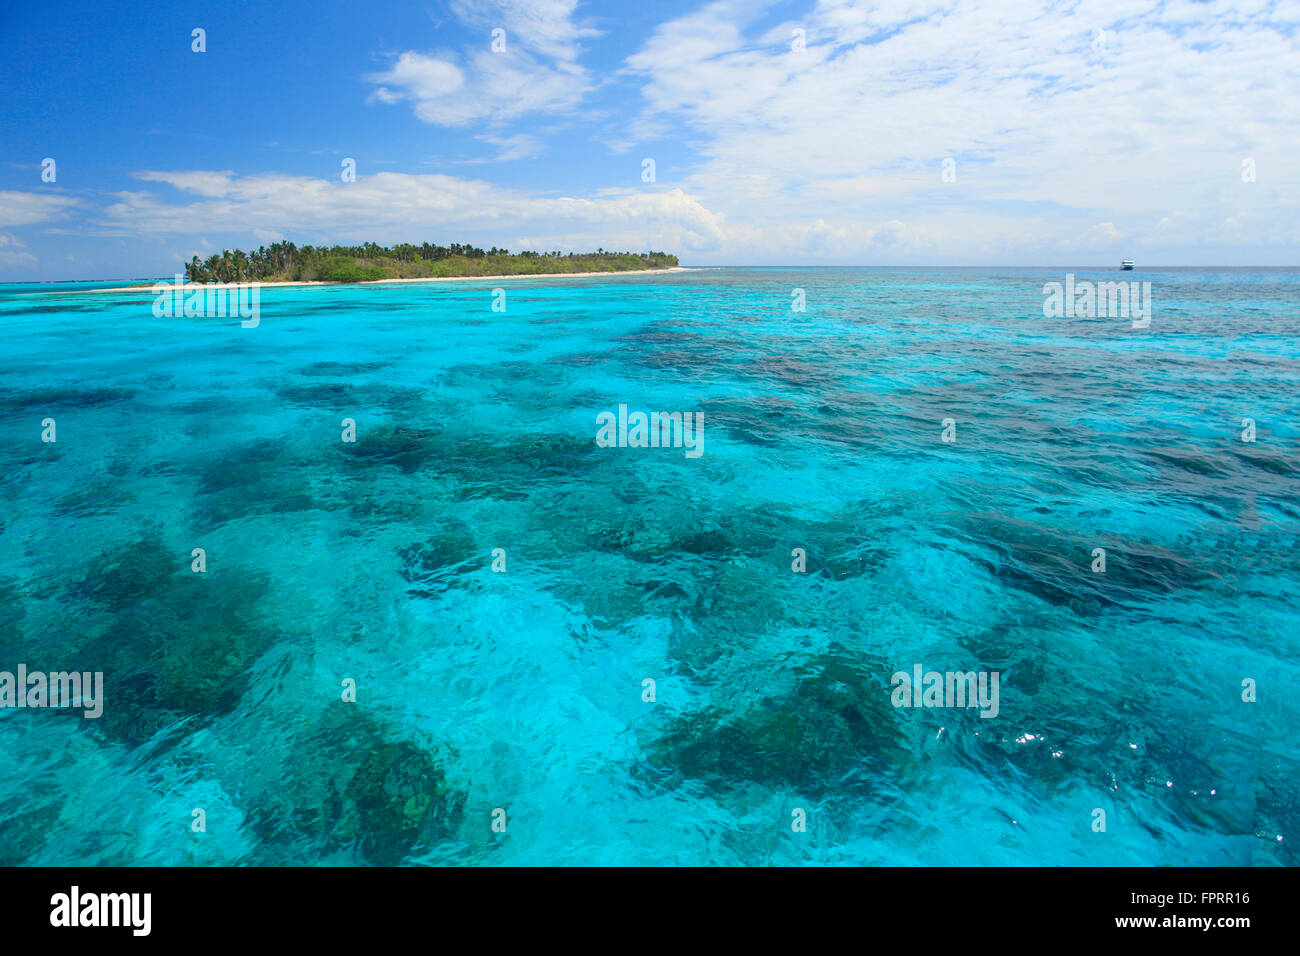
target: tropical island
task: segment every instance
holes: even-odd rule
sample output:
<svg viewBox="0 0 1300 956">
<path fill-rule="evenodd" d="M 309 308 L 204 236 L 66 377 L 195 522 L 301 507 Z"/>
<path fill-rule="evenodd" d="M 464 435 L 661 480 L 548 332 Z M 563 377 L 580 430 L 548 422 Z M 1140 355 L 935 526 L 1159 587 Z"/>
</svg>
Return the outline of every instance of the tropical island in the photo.
<svg viewBox="0 0 1300 956">
<path fill-rule="evenodd" d="M 293 242 L 280 241 L 253 251 L 227 250 L 201 261 L 196 254 L 185 266 L 186 280 L 198 283 L 283 282 L 358 282 L 409 279 L 510 276 L 639 271 L 678 268 L 678 257 L 664 252 L 631 253 L 606 251 L 602 248 L 593 253 L 525 252 L 514 253 L 494 247 L 487 251 L 470 245 L 398 244 L 390 248 L 369 242 L 359 246 L 296 246 Z"/>
</svg>

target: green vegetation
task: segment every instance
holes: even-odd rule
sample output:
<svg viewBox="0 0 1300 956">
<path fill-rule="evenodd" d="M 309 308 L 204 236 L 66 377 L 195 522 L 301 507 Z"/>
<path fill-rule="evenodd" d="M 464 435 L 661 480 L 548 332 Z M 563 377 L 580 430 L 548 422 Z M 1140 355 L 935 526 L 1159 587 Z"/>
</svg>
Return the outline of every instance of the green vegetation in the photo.
<svg viewBox="0 0 1300 956">
<path fill-rule="evenodd" d="M 226 250 L 201 262 L 197 256 L 184 266 L 187 279 L 194 282 L 301 281 L 355 282 L 394 278 L 460 277 L 630 271 L 676 267 L 678 257 L 663 252 L 619 253 L 599 249 L 594 253 L 527 252 L 514 253 L 494 247 L 487 251 L 468 245 L 399 244 L 390 248 L 371 243 L 358 246 L 299 246 L 284 240 L 251 252 Z"/>
<path fill-rule="evenodd" d="M 336 282 L 352 282 L 376 280 L 388 277 L 383 269 L 364 266 L 357 260 L 335 255 L 323 261 L 317 269 L 316 278 L 321 281 Z"/>
</svg>

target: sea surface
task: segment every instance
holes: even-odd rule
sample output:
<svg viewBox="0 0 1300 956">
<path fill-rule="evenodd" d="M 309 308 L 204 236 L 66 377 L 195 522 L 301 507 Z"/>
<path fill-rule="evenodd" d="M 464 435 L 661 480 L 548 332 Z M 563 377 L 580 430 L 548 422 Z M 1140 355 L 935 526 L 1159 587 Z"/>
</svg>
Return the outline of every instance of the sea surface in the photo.
<svg viewBox="0 0 1300 956">
<path fill-rule="evenodd" d="M 106 283 L 0 287 L 0 670 L 103 672 L 103 716 L 56 708 L 0 708 L 0 864 L 661 865 L 1296 865 L 1300 830 L 1300 270 L 708 269 L 669 275 L 262 289 L 257 328 L 224 317 L 156 318 L 151 294 L 84 291 Z M 1044 318 L 1044 285 L 1074 279 L 1151 282 L 1150 326 L 1121 318 Z M 598 414 L 633 410 L 703 413 L 703 450 L 598 446 Z M 894 707 L 893 674 L 925 671 L 999 674 L 998 715 L 967 707 Z"/>
</svg>

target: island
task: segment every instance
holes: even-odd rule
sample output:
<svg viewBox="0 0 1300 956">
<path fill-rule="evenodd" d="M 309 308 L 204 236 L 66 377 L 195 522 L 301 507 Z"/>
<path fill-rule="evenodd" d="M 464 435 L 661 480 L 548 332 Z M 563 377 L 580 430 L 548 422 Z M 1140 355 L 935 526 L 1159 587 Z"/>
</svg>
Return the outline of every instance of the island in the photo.
<svg viewBox="0 0 1300 956">
<path fill-rule="evenodd" d="M 298 246 L 289 241 L 280 241 L 253 251 L 227 250 L 201 261 L 196 254 L 185 266 L 185 279 L 194 283 L 361 282 L 447 278 L 500 277 L 534 275 L 601 273 L 678 269 L 678 257 L 664 252 L 610 252 L 602 248 L 593 253 L 574 253 L 522 251 L 514 254 L 503 248 L 480 249 L 470 245 L 398 244 L 390 248 L 369 242 L 359 246 Z"/>
</svg>

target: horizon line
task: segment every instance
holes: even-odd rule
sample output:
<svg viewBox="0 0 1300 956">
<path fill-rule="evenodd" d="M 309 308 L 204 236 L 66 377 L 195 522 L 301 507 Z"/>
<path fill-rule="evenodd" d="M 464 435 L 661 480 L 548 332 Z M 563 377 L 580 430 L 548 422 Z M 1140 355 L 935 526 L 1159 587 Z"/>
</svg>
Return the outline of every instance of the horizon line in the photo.
<svg viewBox="0 0 1300 956">
<path fill-rule="evenodd" d="M 1174 269 L 1233 270 L 1300 270 L 1300 265 L 1269 265 L 1255 264 L 1237 265 L 1215 264 L 1156 264 L 1125 270 L 1113 265 L 1082 264 L 1060 265 L 1024 265 L 1002 264 L 962 265 L 860 265 L 796 264 L 729 264 L 725 265 L 678 265 L 683 270 L 734 269 L 889 269 L 899 270 L 920 269 L 1025 269 L 1046 270 L 1079 269 L 1127 271 Z M 160 281 L 174 277 L 174 273 L 167 276 L 131 276 L 58 279 L 25 279 L 0 281 L 0 286 L 14 285 L 89 282 L 127 282 Z M 534 274 L 520 274 L 521 278 L 565 278 L 566 273 L 538 273 Z M 640 270 L 620 270 L 610 274 L 638 275 Z"/>
</svg>

